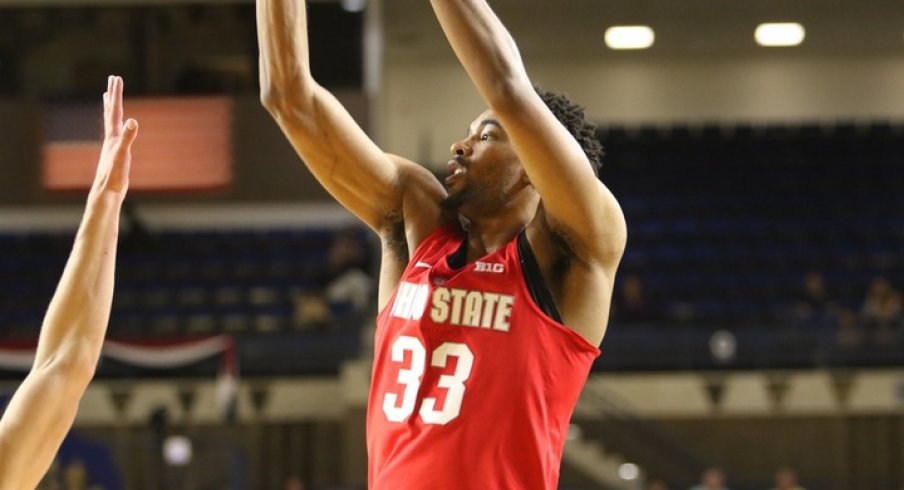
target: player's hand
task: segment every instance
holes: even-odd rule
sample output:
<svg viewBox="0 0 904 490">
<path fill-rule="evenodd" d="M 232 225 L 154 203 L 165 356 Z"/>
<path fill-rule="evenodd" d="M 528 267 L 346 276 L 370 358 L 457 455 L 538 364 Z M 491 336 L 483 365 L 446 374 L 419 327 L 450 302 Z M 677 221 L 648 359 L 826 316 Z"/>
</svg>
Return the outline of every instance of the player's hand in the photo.
<svg viewBox="0 0 904 490">
<path fill-rule="evenodd" d="M 111 192 L 119 195 L 123 198 L 128 188 L 131 159 L 131 147 L 137 135 L 138 129 L 138 122 L 131 118 L 123 122 L 123 81 L 121 77 L 110 75 L 108 79 L 107 89 L 103 96 L 104 140 L 92 191 L 94 193 Z"/>
</svg>

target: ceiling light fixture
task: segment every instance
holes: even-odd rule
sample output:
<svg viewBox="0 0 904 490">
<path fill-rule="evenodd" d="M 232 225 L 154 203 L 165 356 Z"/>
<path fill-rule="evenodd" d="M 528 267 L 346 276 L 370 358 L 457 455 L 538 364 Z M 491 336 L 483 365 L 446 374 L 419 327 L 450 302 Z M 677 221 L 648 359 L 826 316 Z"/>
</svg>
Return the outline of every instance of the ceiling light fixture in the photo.
<svg viewBox="0 0 904 490">
<path fill-rule="evenodd" d="M 800 23 L 763 23 L 758 26 L 755 31 L 755 38 L 758 44 L 762 46 L 769 47 L 796 46 L 801 44 L 805 37 L 805 29 Z"/>
<path fill-rule="evenodd" d="M 645 49 L 650 47 L 654 43 L 655 37 L 654 31 L 649 26 L 641 25 L 636 25 L 632 26 L 613 26 L 608 28 L 605 33 L 605 41 L 607 46 L 611 49 L 619 50 L 632 49 Z"/>
</svg>

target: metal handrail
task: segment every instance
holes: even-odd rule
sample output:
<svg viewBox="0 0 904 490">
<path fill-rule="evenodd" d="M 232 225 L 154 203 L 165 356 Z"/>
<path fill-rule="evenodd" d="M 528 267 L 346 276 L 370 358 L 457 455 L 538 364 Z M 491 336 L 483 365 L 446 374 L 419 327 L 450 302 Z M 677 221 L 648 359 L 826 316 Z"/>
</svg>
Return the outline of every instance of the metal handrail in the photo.
<svg viewBox="0 0 904 490">
<path fill-rule="evenodd" d="M 628 458 L 636 458 L 638 463 L 657 474 L 676 481 L 674 483 L 689 484 L 694 481 L 705 468 L 711 464 L 710 459 L 703 456 L 700 450 L 695 449 L 654 421 L 642 419 L 635 414 L 639 411 L 627 401 L 601 386 L 586 385 L 581 400 L 581 412 L 587 412 L 601 419 L 616 422 L 611 428 L 616 428 L 620 432 L 610 440 L 601 442 L 612 445 L 612 450 Z"/>
</svg>

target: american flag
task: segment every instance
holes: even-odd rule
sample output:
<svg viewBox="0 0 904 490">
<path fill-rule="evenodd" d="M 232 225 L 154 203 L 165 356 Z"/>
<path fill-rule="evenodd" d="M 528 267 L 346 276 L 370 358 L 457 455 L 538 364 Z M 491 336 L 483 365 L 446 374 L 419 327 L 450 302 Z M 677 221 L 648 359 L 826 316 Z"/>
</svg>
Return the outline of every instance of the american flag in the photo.
<svg viewBox="0 0 904 490">
<path fill-rule="evenodd" d="M 137 119 L 140 125 L 139 136 L 134 145 L 130 189 L 134 191 L 189 191 L 222 189 L 228 186 L 232 177 L 232 99 L 225 97 L 198 97 L 194 98 L 152 98 L 128 99 L 124 102 L 125 116 Z M 43 187 L 48 190 L 80 190 L 90 188 L 102 141 L 101 108 L 99 103 L 56 102 L 47 104 L 44 113 L 44 136 L 42 172 Z"/>
</svg>

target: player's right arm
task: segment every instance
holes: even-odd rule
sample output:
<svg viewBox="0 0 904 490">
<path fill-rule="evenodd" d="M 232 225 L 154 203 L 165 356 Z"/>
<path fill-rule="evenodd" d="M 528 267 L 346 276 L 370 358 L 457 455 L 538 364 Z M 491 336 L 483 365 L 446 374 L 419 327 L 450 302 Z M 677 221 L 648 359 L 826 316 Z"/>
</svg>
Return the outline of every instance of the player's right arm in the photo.
<svg viewBox="0 0 904 490">
<path fill-rule="evenodd" d="M 436 221 L 440 209 L 436 205 L 423 217 L 404 212 L 415 201 L 421 204 L 438 203 L 445 191 L 425 169 L 407 160 L 386 154 L 370 139 L 333 95 L 315 81 L 310 72 L 306 13 L 306 2 L 294 0 L 257 0 L 257 21 L 260 55 L 261 102 L 274 118 L 301 158 L 320 183 L 343 205 L 381 235 L 404 214 L 409 233 L 407 242 L 419 242 L 417 230 L 425 229 L 428 233 L 434 224 L 418 225 L 418 221 Z"/>
</svg>

